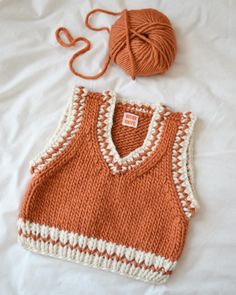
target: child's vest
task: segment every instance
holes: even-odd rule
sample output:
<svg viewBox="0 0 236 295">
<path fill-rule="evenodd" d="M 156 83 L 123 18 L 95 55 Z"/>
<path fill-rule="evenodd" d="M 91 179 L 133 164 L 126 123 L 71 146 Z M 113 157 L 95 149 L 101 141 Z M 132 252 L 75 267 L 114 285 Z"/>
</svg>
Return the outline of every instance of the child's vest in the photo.
<svg viewBox="0 0 236 295">
<path fill-rule="evenodd" d="M 188 224 L 198 205 L 193 195 L 189 148 L 195 117 L 190 113 L 172 112 L 162 104 L 149 105 L 123 100 L 110 91 L 102 93 L 88 91 L 83 87 L 76 87 L 71 101 L 58 128 L 49 144 L 41 154 L 32 162 L 31 169 L 33 176 L 21 204 L 18 223 L 18 234 L 20 243 L 26 248 L 32 251 L 114 272 L 138 279 L 156 283 L 165 282 L 172 272 L 183 250 Z"/>
</svg>

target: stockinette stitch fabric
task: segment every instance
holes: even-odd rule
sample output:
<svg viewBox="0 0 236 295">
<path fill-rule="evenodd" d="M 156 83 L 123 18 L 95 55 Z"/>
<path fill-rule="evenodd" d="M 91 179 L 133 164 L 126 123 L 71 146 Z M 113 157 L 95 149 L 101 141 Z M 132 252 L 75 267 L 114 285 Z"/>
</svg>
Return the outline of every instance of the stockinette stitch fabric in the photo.
<svg viewBox="0 0 236 295">
<path fill-rule="evenodd" d="M 110 34 L 109 43 L 109 52 L 102 70 L 97 75 L 86 75 L 77 71 L 74 65 L 75 60 L 81 55 L 90 50 L 91 44 L 87 38 L 83 37 L 73 38 L 68 29 L 61 27 L 56 31 L 56 37 L 58 42 L 64 47 L 73 47 L 77 42 L 84 41 L 85 47 L 77 51 L 72 57 L 69 62 L 69 66 L 71 70 L 75 75 L 85 79 L 96 79 L 102 76 L 107 69 L 111 61 L 120 66 L 133 80 L 138 76 L 148 76 L 165 73 L 173 63 L 176 55 L 176 39 L 174 30 L 167 16 L 155 9 L 148 8 L 139 10 L 129 10 L 125 9 L 117 13 L 101 9 L 93 9 L 86 17 L 85 24 L 90 29 L 96 31 L 106 30 Z M 106 27 L 97 28 L 92 26 L 89 22 L 89 18 L 96 12 L 101 12 L 119 17 L 115 22 L 110 29 Z M 66 41 L 62 40 L 66 37 Z M 61 34 L 64 34 L 63 39 Z"/>
<path fill-rule="evenodd" d="M 189 223 L 198 206 L 192 187 L 192 173 L 190 153 L 192 134 L 196 118 L 191 112 L 173 112 L 167 107 L 159 103 L 151 105 L 124 100 L 111 91 L 93 92 L 81 86 L 75 88 L 73 95 L 57 130 L 47 146 L 31 163 L 32 178 L 28 186 L 21 203 L 18 220 L 18 239 L 23 247 L 35 252 L 113 272 L 152 283 L 164 283 L 172 273 L 183 251 Z"/>
</svg>

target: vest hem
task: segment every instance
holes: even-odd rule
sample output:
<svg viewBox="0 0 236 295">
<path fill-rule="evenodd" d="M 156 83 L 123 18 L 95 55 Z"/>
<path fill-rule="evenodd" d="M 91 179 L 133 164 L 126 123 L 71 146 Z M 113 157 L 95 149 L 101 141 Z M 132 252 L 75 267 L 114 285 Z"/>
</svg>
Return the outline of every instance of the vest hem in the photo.
<svg viewBox="0 0 236 295">
<path fill-rule="evenodd" d="M 123 246 L 103 240 L 99 240 L 80 235 L 75 233 L 57 229 L 58 228 L 32 223 L 18 219 L 18 242 L 26 249 L 41 254 L 61 259 L 104 270 L 121 274 L 135 279 L 153 283 L 156 284 L 161 284 L 166 282 L 175 267 L 177 262 L 173 262 L 166 258 L 149 252 L 140 251 L 130 247 Z"/>
</svg>

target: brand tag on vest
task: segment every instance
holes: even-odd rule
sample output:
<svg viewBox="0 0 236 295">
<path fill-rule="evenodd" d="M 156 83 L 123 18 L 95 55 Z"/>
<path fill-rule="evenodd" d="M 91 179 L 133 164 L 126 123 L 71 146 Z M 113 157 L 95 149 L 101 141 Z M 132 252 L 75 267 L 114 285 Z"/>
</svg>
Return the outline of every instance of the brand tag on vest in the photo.
<svg viewBox="0 0 236 295">
<path fill-rule="evenodd" d="M 139 116 L 129 113 L 125 112 L 123 117 L 122 124 L 122 125 L 130 127 L 137 128 L 138 124 L 138 122 Z"/>
</svg>

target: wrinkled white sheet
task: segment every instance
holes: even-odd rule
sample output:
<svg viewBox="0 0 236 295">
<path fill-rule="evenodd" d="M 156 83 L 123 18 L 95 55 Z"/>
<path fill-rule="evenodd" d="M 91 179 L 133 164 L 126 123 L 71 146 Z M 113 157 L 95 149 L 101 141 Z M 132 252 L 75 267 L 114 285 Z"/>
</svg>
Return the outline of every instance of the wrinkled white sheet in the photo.
<svg viewBox="0 0 236 295">
<path fill-rule="evenodd" d="M 1 166 L 0 203 L 0 294 L 40 295 L 55 294 L 149 294 L 236 294 L 236 199 L 235 176 L 236 154 L 236 81 L 236 2 L 232 0 L 221 1 L 199 0 L 160 1 L 156 0 L 142 1 L 87 1 L 59 0 L 11 1 L 1 0 L 0 5 L 0 158 Z M 84 85 L 95 90 L 114 89 L 119 95 L 147 102 L 159 100 L 176 110 L 186 111 L 191 110 L 198 116 L 195 135 L 195 184 L 201 208 L 192 220 L 184 252 L 175 272 L 166 285 L 160 286 L 153 286 L 117 275 L 38 255 L 26 251 L 17 244 L 16 229 L 16 221 L 19 204 L 30 177 L 27 164 L 45 145 L 49 136 L 53 133 L 66 106 L 74 84 Z M 130 9 L 144 8 L 148 6 L 161 10 L 169 16 L 176 30 L 178 43 L 178 55 L 174 64 L 166 75 L 138 79 L 134 82 L 116 66 L 111 66 L 103 78 L 93 81 L 81 80 L 70 73 L 67 66 L 67 61 L 74 51 L 60 47 L 55 41 L 54 32 L 61 25 L 70 28 L 74 35 L 83 35 L 89 37 L 93 44 L 93 50 L 81 58 L 80 69 L 85 73 L 96 73 L 101 65 L 106 52 L 107 36 L 106 32 L 92 32 L 85 28 L 84 23 L 85 14 L 91 9 L 97 7 L 118 11 L 126 7 Z M 98 16 L 93 20 L 97 23 L 111 23 L 112 17 Z"/>
</svg>

